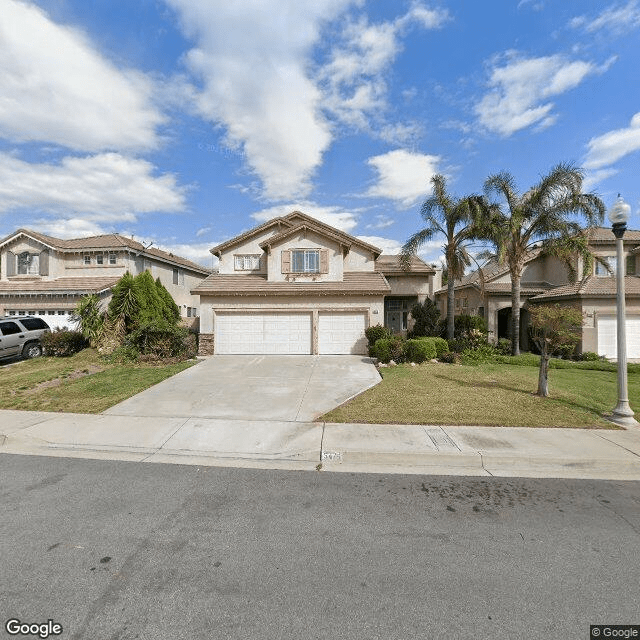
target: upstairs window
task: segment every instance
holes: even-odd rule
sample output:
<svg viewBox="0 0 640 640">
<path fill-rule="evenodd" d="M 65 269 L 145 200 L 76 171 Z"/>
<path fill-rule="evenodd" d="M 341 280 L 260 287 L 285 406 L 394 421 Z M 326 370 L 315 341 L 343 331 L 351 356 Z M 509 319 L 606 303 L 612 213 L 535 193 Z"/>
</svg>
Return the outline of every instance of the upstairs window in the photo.
<svg viewBox="0 0 640 640">
<path fill-rule="evenodd" d="M 96 257 L 96 264 L 99 265 L 103 265 L 104 263 L 104 258 L 103 254 L 97 254 Z"/>
<path fill-rule="evenodd" d="M 86 253 L 83 257 L 83 263 L 86 267 L 87 266 L 91 265 L 91 255 L 87 254 Z"/>
<path fill-rule="evenodd" d="M 636 275 L 636 259 L 635 255 L 628 255 L 626 258 L 626 275 Z"/>
<path fill-rule="evenodd" d="M 109 265 L 116 265 L 117 259 L 116 254 L 114 253 L 109 253 L 109 259 L 108 257 L 109 263 Z"/>
<path fill-rule="evenodd" d="M 234 255 L 234 269 L 237 271 L 244 271 L 255 270 L 260 268 L 260 255 Z"/>
<path fill-rule="evenodd" d="M 595 261 L 595 275 L 601 277 L 610 276 L 615 275 L 616 271 L 616 258 L 613 256 L 605 256 L 600 258 L 609 266 L 610 271 L 607 271 L 607 269 L 604 265 L 597 261 Z"/>
<path fill-rule="evenodd" d="M 291 271 L 294 273 L 320 273 L 320 251 L 316 249 L 309 250 L 305 249 L 303 250 L 291 250 Z"/>
<path fill-rule="evenodd" d="M 39 266 L 39 253 L 30 253 L 25 251 L 17 255 L 17 271 L 18 275 L 38 275 L 40 271 Z"/>
</svg>

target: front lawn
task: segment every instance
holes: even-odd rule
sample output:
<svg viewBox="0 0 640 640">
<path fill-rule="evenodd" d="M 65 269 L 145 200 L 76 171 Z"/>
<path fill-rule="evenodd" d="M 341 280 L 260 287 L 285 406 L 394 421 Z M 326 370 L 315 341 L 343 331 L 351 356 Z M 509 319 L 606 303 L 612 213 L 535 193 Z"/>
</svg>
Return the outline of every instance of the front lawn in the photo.
<svg viewBox="0 0 640 640">
<path fill-rule="evenodd" d="M 538 371 L 536 367 L 489 363 L 473 366 L 428 363 L 419 366 L 401 365 L 381 370 L 384 379 L 380 384 L 318 419 L 331 422 L 509 426 L 532 427 L 581 427 L 618 428 L 601 418 L 601 414 L 610 413 L 617 403 L 617 380 L 615 372 L 574 369 L 556 369 L 549 371 L 550 398 L 541 398 L 533 395 L 537 388 Z M 630 405 L 635 409 L 640 408 L 640 373 L 630 373 L 628 377 Z"/>
<path fill-rule="evenodd" d="M 102 361 L 94 349 L 86 349 L 70 357 L 64 358 L 43 357 L 0 366 L 0 409 L 9 409 L 83 413 L 98 413 L 197 363 L 193 360 L 167 365 L 135 364 L 110 364 Z"/>
</svg>

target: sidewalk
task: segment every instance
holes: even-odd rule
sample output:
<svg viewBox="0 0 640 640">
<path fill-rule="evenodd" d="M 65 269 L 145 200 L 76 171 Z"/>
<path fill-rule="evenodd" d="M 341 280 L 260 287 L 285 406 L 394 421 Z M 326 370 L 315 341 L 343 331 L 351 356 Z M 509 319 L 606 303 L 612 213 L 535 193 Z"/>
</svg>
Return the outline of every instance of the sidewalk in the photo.
<svg viewBox="0 0 640 640">
<path fill-rule="evenodd" d="M 576 478 L 640 480 L 640 430 L 589 430 L 558 428 L 527 428 L 456 426 L 335 424 L 315 422 L 259 421 L 201 418 L 151 417 L 33 412 L 1 410 L 0 415 L 0 453 L 126 460 L 136 462 L 354 472 L 523 477 Z"/>
</svg>

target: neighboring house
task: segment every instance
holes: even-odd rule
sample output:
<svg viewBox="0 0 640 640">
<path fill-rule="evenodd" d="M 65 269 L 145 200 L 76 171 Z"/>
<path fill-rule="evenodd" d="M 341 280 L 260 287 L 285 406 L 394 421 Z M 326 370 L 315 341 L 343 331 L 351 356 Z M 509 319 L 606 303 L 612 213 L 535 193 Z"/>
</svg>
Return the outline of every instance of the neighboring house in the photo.
<svg viewBox="0 0 640 640">
<path fill-rule="evenodd" d="M 386 324 L 399 333 L 405 331 L 409 323 L 408 310 L 413 302 L 422 301 L 438 288 L 440 272 L 416 258 L 408 272 L 399 269 L 398 256 L 382 257 L 380 249 L 297 211 L 286 216 L 276 218 L 211 249 L 219 259 L 218 273 L 211 275 L 191 291 L 201 297 L 200 352 L 206 354 L 367 354 L 367 342 L 364 332 L 369 325 Z"/>
<path fill-rule="evenodd" d="M 574 265 L 578 275 L 577 281 L 571 285 L 566 266 L 556 258 L 541 256 L 539 248 L 531 251 L 526 261 L 521 283 L 521 348 L 528 349 L 528 306 L 544 303 L 559 303 L 576 307 L 584 313 L 583 329 L 578 351 L 593 351 L 608 357 L 615 357 L 615 318 L 616 296 L 615 265 L 616 256 L 615 237 L 610 229 L 599 227 L 589 233 L 590 250 L 610 265 L 610 272 L 597 260 L 589 273 L 585 273 L 581 258 L 576 257 Z M 511 282 L 508 268 L 491 263 L 483 269 L 484 287 L 478 270 L 455 282 L 455 314 L 481 315 L 487 319 L 490 340 L 496 342 L 499 338 L 510 337 L 511 301 Z M 624 235 L 627 318 L 627 346 L 629 358 L 640 358 L 640 231 L 629 230 Z M 436 292 L 436 300 L 442 314 L 446 314 L 446 288 Z"/>
<path fill-rule="evenodd" d="M 105 306 L 111 298 L 111 288 L 126 271 L 135 276 L 146 269 L 165 286 L 180 308 L 182 316 L 186 318 L 199 316 L 199 298 L 189 292 L 212 271 L 186 259 L 152 247 L 147 247 L 132 239 L 116 234 L 112 234 L 65 240 L 48 236 L 26 229 L 19 229 L 0 241 L 0 315 L 33 315 L 43 317 L 51 327 L 70 326 L 70 315 L 78 302 L 86 294 L 98 294 Z"/>
</svg>

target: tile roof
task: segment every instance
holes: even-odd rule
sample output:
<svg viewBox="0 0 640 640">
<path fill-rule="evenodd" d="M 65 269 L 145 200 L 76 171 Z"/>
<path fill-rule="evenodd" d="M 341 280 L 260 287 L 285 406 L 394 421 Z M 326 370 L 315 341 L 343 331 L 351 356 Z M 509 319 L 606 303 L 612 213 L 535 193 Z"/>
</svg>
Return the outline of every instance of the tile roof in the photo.
<svg viewBox="0 0 640 640">
<path fill-rule="evenodd" d="M 305 281 L 275 282 L 267 280 L 266 276 L 253 274 L 241 275 L 225 275 L 213 274 L 201 282 L 191 293 L 203 296 L 256 295 L 272 296 L 277 295 L 329 295 L 333 294 L 342 295 L 380 295 L 390 291 L 390 287 L 383 275 L 375 272 L 344 272 L 343 281 L 319 281 L 315 282 Z"/>
<path fill-rule="evenodd" d="M 120 279 L 120 276 L 97 276 L 95 277 L 65 277 L 51 280 L 22 278 L 6 281 L 0 281 L 0 294 L 23 293 L 46 293 L 50 292 L 61 293 L 67 292 L 72 293 L 95 293 L 109 289 Z"/>
<path fill-rule="evenodd" d="M 226 241 L 210 249 L 210 252 L 215 255 L 219 255 L 223 251 L 238 244 L 267 229 L 273 226 L 284 227 L 288 228 L 293 225 L 282 217 L 276 217 L 264 223 Z"/>
<path fill-rule="evenodd" d="M 380 256 L 381 249 L 355 237 L 299 211 L 294 211 L 285 216 L 274 218 L 260 225 L 222 243 L 214 247 L 210 250 L 214 255 L 218 255 L 222 252 L 277 224 L 279 228 L 277 233 L 263 242 L 260 246 L 269 244 L 273 238 L 280 239 L 281 234 L 286 234 L 299 227 L 305 227 L 312 228 L 321 233 L 329 235 L 348 245 L 355 244 L 363 246 Z"/>
<path fill-rule="evenodd" d="M 594 227 L 587 232 L 590 242 L 597 243 L 615 243 L 615 237 L 611 229 L 606 227 Z M 626 230 L 623 240 L 632 242 L 636 241 L 640 242 L 640 231 L 634 230 Z"/>
<path fill-rule="evenodd" d="M 521 283 L 520 291 L 522 295 L 533 295 L 544 292 L 553 286 L 549 283 Z M 506 283 L 487 283 L 485 286 L 485 291 L 492 293 L 511 293 L 511 282 Z"/>
<path fill-rule="evenodd" d="M 578 282 L 564 285 L 551 289 L 540 295 L 535 296 L 532 300 L 535 301 L 575 297 L 613 297 L 617 296 L 616 279 L 614 276 L 599 277 L 592 275 Z M 625 276 L 625 296 L 640 296 L 640 277 L 636 276 Z"/>
<path fill-rule="evenodd" d="M 100 250 L 116 250 L 124 247 L 135 251 L 139 251 L 167 262 L 179 265 L 205 275 L 209 274 L 211 270 L 189 260 L 154 247 L 145 248 L 140 242 L 119 234 L 108 234 L 72 239 L 59 239 L 27 229 L 21 228 L 0 241 L 0 247 L 21 233 L 33 238 L 52 248 L 65 252 Z"/>
<path fill-rule="evenodd" d="M 410 269 L 407 271 L 403 270 L 400 260 L 400 255 L 382 255 L 375 260 L 375 271 L 389 275 L 404 275 L 416 273 L 425 273 L 432 274 L 436 271 L 435 267 L 426 263 L 416 256 L 411 256 L 410 261 Z"/>
</svg>

